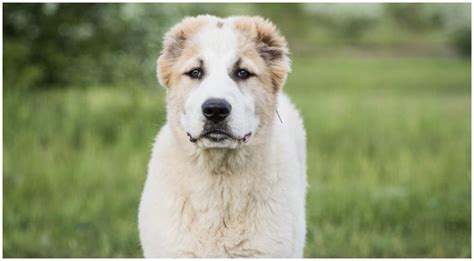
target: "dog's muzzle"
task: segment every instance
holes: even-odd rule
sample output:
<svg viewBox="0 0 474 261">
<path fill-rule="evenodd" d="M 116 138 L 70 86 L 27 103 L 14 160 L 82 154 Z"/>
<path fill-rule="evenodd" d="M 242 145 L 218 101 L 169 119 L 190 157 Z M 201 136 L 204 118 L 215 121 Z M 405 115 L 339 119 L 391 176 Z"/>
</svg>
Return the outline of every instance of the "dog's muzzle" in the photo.
<svg viewBox="0 0 474 261">
<path fill-rule="evenodd" d="M 227 122 L 228 122 L 228 118 L 232 110 L 232 106 L 225 99 L 213 98 L 209 98 L 203 103 L 201 108 L 203 114 L 205 118 L 205 122 L 203 127 L 203 131 L 197 137 L 193 137 L 189 132 L 187 134 L 191 142 L 195 143 L 201 139 L 206 139 L 211 142 L 216 143 L 221 143 L 227 140 L 231 140 L 236 141 L 239 143 L 247 143 L 250 139 L 252 133 L 250 132 L 241 137 L 235 136 L 229 129 Z"/>
</svg>

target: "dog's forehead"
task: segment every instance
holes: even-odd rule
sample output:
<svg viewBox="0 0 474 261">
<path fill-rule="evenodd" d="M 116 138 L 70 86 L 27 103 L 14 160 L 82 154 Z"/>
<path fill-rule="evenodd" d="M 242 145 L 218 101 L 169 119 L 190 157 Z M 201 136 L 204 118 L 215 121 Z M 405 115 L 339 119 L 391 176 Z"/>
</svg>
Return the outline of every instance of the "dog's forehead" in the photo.
<svg viewBox="0 0 474 261">
<path fill-rule="evenodd" d="M 217 60 L 223 62 L 231 62 L 237 56 L 238 44 L 238 40 L 239 36 L 238 31 L 233 28 L 232 24 L 219 21 L 220 22 L 214 23 L 210 23 L 203 27 L 196 36 L 196 42 L 200 50 L 200 54 L 205 61 L 211 62 Z"/>
</svg>

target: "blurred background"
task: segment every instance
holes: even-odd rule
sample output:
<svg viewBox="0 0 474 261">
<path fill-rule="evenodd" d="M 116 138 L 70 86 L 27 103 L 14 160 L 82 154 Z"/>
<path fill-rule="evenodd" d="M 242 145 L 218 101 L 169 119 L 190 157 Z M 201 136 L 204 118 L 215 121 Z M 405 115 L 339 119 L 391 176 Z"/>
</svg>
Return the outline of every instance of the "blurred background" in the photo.
<svg viewBox="0 0 474 261">
<path fill-rule="evenodd" d="M 471 257 L 471 251 L 471 25 L 471 4 L 116 4 L 3 4 L 3 253 L 5 257 L 141 257 L 137 228 L 137 210 L 154 136 L 165 120 L 164 89 L 158 86 L 155 73 L 155 62 L 160 52 L 163 32 L 186 16 L 208 13 L 220 16 L 239 15 L 258 15 L 270 18 L 287 38 L 292 54 L 293 65 L 285 89 L 302 113 L 307 131 L 308 147 L 307 243 L 305 257 Z"/>
</svg>

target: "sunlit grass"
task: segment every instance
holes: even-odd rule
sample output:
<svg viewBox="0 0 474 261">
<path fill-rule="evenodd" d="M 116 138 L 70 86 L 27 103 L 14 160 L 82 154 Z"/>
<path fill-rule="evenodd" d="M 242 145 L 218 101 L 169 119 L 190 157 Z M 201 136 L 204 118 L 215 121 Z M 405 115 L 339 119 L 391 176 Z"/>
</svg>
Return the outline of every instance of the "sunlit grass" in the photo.
<svg viewBox="0 0 474 261">
<path fill-rule="evenodd" d="M 470 65 L 466 61 L 447 59 L 340 59 L 296 59 L 285 88 L 304 115 L 308 139 L 308 175 L 309 187 L 307 207 L 308 232 L 305 253 L 307 257 L 449 257 L 470 256 L 470 196 Z M 20 93 L 5 85 L 4 90 L 4 171 L 3 248 L 5 257 L 141 257 L 137 228 L 137 209 L 154 135 L 165 120 L 164 91 L 153 86 L 128 88 L 120 87 L 54 90 L 40 92 Z"/>
</svg>

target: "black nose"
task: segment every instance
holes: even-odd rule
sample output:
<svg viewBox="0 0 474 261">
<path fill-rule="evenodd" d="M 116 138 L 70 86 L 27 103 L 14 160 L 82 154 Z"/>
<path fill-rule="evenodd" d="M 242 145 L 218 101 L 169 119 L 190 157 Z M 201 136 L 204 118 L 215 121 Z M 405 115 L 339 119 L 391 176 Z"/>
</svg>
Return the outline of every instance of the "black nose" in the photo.
<svg viewBox="0 0 474 261">
<path fill-rule="evenodd" d="M 209 120 L 215 123 L 218 123 L 225 119 L 230 113 L 231 111 L 231 106 L 226 100 L 222 99 L 210 98 L 203 103 L 202 108 L 203 115 Z"/>
</svg>

